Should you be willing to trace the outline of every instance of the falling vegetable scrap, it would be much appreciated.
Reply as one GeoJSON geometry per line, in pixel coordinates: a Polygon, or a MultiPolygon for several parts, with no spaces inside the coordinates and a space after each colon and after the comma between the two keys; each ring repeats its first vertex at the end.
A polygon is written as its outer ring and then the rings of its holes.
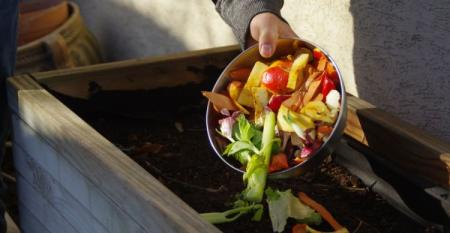
{"type": "MultiPolygon", "coordinates": [[[[337,230],[343,228],[330,218],[329,214],[309,199],[295,198],[290,190],[282,191],[274,191],[270,187],[266,189],[266,180],[269,173],[278,172],[296,165],[310,158],[331,135],[339,113],[341,99],[339,78],[333,65],[323,53],[317,48],[311,50],[307,48],[297,46],[295,53],[279,58],[267,63],[257,61],[252,68],[244,67],[229,72],[229,82],[226,89],[219,93],[203,91],[203,95],[209,99],[217,113],[222,119],[218,121],[217,133],[226,139],[228,143],[223,151],[223,155],[240,163],[245,171],[243,178],[246,188],[239,196],[237,203],[244,203],[224,212],[201,214],[204,218],[214,224],[232,221],[246,213],[254,213],[254,221],[262,214],[262,202],[265,192],[274,232],[282,232],[285,227],[287,218],[293,218],[304,224],[320,224],[321,216],[337,230]]],[[[298,232],[313,232],[312,228],[307,225],[298,225],[298,232]]]]}

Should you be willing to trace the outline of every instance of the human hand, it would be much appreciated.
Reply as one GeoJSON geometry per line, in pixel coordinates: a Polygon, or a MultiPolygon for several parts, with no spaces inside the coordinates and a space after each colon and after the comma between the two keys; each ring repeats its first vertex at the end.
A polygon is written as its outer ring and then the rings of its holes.
{"type": "Polygon", "coordinates": [[[259,51],[261,55],[266,58],[270,57],[274,54],[276,47],[276,43],[279,38],[287,38],[298,37],[288,24],[282,20],[274,14],[269,12],[265,12],[254,16],[250,23],[250,35],[248,36],[246,45],[249,46],[258,43],[259,45],[259,51]]]}

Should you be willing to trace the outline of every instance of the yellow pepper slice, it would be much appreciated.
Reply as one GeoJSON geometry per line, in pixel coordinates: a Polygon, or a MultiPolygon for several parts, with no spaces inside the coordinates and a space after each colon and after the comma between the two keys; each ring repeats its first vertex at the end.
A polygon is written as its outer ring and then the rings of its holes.
{"type": "Polygon", "coordinates": [[[311,118],[312,120],[317,121],[322,121],[326,123],[333,124],[335,121],[332,116],[331,111],[327,108],[326,104],[321,101],[317,100],[316,101],[312,101],[308,103],[302,108],[300,112],[311,118]]]}

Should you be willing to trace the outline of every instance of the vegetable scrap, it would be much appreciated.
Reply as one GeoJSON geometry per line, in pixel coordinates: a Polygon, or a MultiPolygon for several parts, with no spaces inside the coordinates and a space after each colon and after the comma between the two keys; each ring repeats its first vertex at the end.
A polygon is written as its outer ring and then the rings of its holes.
{"type": "Polygon", "coordinates": [[[292,230],[298,232],[313,232],[314,230],[306,224],[319,225],[322,217],[337,230],[346,229],[339,225],[323,207],[302,194],[300,199],[295,197],[290,190],[280,191],[265,187],[268,174],[285,170],[309,159],[330,138],[339,113],[341,99],[339,78],[333,65],[318,48],[310,49],[303,47],[297,47],[296,52],[266,63],[258,61],[251,67],[243,67],[229,72],[229,82],[226,89],[219,93],[203,91],[203,95],[209,99],[220,118],[216,130],[219,135],[228,141],[222,155],[239,162],[244,171],[243,180],[246,187],[238,197],[232,209],[222,212],[205,213],[201,214],[207,221],[215,224],[233,221],[245,214],[253,213],[252,221],[260,219],[263,212],[262,202],[265,194],[274,233],[284,231],[288,218],[294,218],[299,224],[292,230]]]}
{"type": "Polygon", "coordinates": [[[261,135],[264,129],[263,124],[268,111],[275,113],[275,134],[273,140],[277,142],[282,142],[282,147],[275,146],[268,157],[270,173],[282,171],[303,162],[312,156],[331,135],[339,113],[341,97],[339,77],[334,66],[318,48],[310,49],[303,47],[298,47],[294,53],[268,62],[257,61],[252,67],[242,67],[229,72],[229,82],[226,89],[219,93],[203,91],[203,95],[209,99],[217,112],[223,119],[218,121],[218,133],[228,140],[227,150],[223,151],[224,156],[237,160],[244,170],[252,155],[256,154],[261,145],[255,144],[255,140],[261,138],[252,134],[261,135]],[[279,164],[269,164],[272,163],[279,163],[280,159],[269,159],[281,153],[287,158],[287,166],[276,168],[279,164]],[[239,130],[245,120],[248,127],[248,137],[240,138],[239,130]]]}

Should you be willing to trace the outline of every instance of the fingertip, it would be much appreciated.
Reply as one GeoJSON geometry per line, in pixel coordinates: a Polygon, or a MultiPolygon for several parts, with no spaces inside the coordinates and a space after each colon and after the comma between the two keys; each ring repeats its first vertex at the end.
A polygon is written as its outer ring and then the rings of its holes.
{"type": "Polygon", "coordinates": [[[276,42],[278,37],[276,33],[277,32],[273,32],[267,31],[266,32],[261,34],[259,41],[259,49],[261,56],[267,58],[271,57],[274,53],[276,48],[276,42]]]}
{"type": "Polygon", "coordinates": [[[262,57],[268,58],[272,56],[274,52],[274,49],[272,45],[267,43],[263,44],[261,44],[259,50],[262,57]]]}

